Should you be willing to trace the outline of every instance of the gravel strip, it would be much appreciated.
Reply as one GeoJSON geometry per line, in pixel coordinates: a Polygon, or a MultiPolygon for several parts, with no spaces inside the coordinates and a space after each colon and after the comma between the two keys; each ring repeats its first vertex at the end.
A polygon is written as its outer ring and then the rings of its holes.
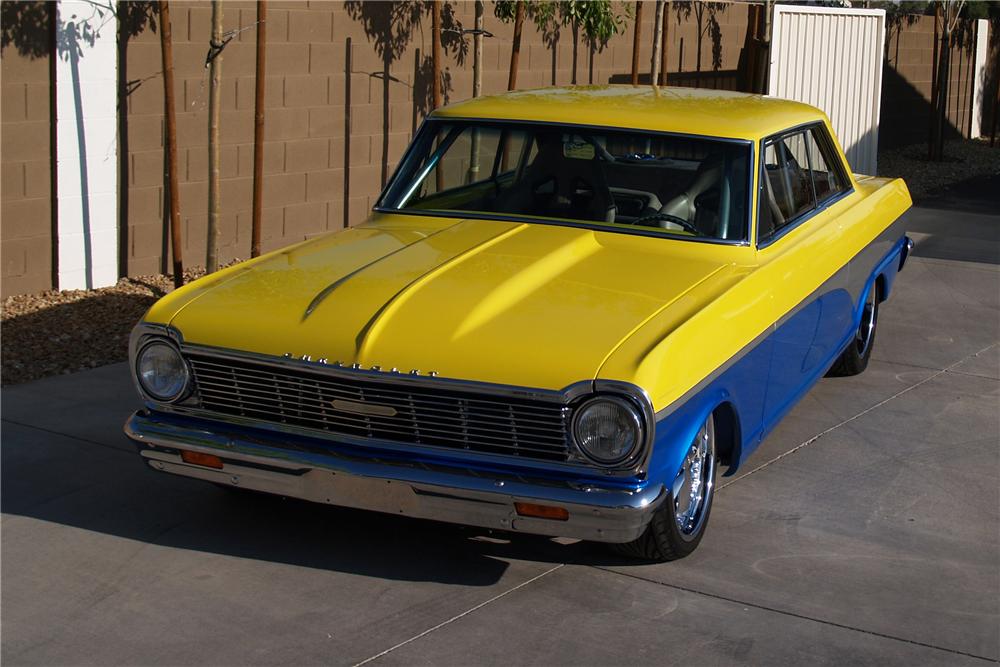
{"type": "Polygon", "coordinates": [[[927,143],[907,146],[879,152],[878,171],[880,176],[902,177],[906,182],[914,200],[920,200],[932,194],[939,194],[956,184],[979,176],[1000,175],[1000,146],[990,149],[988,140],[960,140],[946,141],[944,149],[945,160],[941,162],[932,162],[927,159],[927,143]]]}
{"type": "MultiPolygon", "coordinates": [[[[2,360],[1,385],[11,385],[53,375],[66,374],[126,360],[129,332],[155,301],[173,289],[172,277],[163,275],[122,278],[115,286],[91,290],[48,291],[39,294],[11,296],[3,300],[0,315],[0,353],[2,360]]],[[[204,269],[196,268],[185,272],[185,283],[204,275],[204,269]]]]}

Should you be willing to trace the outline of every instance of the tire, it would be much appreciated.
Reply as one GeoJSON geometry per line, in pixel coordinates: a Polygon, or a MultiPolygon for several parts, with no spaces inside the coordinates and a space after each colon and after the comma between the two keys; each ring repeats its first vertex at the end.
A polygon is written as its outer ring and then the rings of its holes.
{"type": "Polygon", "coordinates": [[[655,562],[667,562],[688,556],[696,549],[706,530],[713,500],[717,465],[714,415],[710,415],[699,430],[687,453],[680,472],[671,489],[670,495],[655,512],[644,532],[636,539],[627,543],[610,545],[618,554],[631,558],[655,562]],[[691,496],[700,492],[700,497],[696,503],[690,503],[691,496]],[[696,489],[693,483],[694,479],[699,483],[696,489]],[[697,473],[690,475],[696,465],[697,473]]]}
{"type": "Polygon", "coordinates": [[[866,295],[860,324],[852,340],[834,363],[828,372],[826,376],[837,377],[843,377],[857,375],[861,373],[867,368],[874,345],[877,328],[879,306],[881,298],[881,291],[877,279],[866,295]]]}

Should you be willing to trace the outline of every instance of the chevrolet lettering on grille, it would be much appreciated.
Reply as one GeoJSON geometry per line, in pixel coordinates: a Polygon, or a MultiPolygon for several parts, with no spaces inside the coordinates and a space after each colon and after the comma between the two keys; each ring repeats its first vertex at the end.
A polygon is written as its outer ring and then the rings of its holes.
{"type": "MultiPolygon", "coordinates": [[[[316,363],[324,365],[329,365],[340,368],[351,368],[357,370],[367,370],[395,374],[403,373],[398,368],[394,367],[387,371],[383,369],[381,365],[373,365],[366,369],[361,364],[357,363],[346,366],[339,361],[335,361],[331,364],[326,357],[320,357],[314,361],[310,355],[296,355],[290,352],[283,354],[284,358],[316,363]]],[[[406,374],[416,376],[423,375],[419,369],[412,369],[406,374]]],[[[430,377],[436,377],[439,375],[437,371],[430,371],[425,374],[430,377]]]]}

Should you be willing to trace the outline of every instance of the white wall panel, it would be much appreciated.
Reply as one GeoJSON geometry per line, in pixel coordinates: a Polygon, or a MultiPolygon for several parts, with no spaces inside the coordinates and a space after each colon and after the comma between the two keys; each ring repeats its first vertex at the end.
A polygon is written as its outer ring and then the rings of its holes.
{"type": "Polygon", "coordinates": [[[988,19],[979,19],[976,23],[976,31],[975,54],[973,74],[973,106],[971,115],[970,138],[978,138],[982,136],[982,121],[987,102],[985,98],[985,94],[990,27],[988,19]]]}
{"type": "Polygon", "coordinates": [[[111,285],[118,280],[117,221],[117,126],[116,113],[117,77],[117,27],[115,14],[108,3],[83,0],[60,0],[57,4],[57,27],[56,101],[58,228],[58,284],[60,289],[86,289],[111,285]]]}
{"type": "Polygon", "coordinates": [[[829,116],[853,171],[870,174],[876,174],[880,99],[885,30],[885,10],[848,9],[810,6],[775,5],[773,18],[768,93],[773,96],[804,102],[820,108],[829,116]]]}

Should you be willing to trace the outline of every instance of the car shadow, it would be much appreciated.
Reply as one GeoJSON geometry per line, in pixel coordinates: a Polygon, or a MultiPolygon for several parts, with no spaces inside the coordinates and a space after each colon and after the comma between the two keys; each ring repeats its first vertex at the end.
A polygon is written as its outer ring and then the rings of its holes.
{"type": "Polygon", "coordinates": [[[499,582],[512,561],[609,565],[626,563],[603,545],[495,531],[330,506],[227,488],[151,471],[130,448],[72,439],[5,422],[0,458],[0,501],[4,513],[159,546],[395,580],[486,586],[499,582]]]}

